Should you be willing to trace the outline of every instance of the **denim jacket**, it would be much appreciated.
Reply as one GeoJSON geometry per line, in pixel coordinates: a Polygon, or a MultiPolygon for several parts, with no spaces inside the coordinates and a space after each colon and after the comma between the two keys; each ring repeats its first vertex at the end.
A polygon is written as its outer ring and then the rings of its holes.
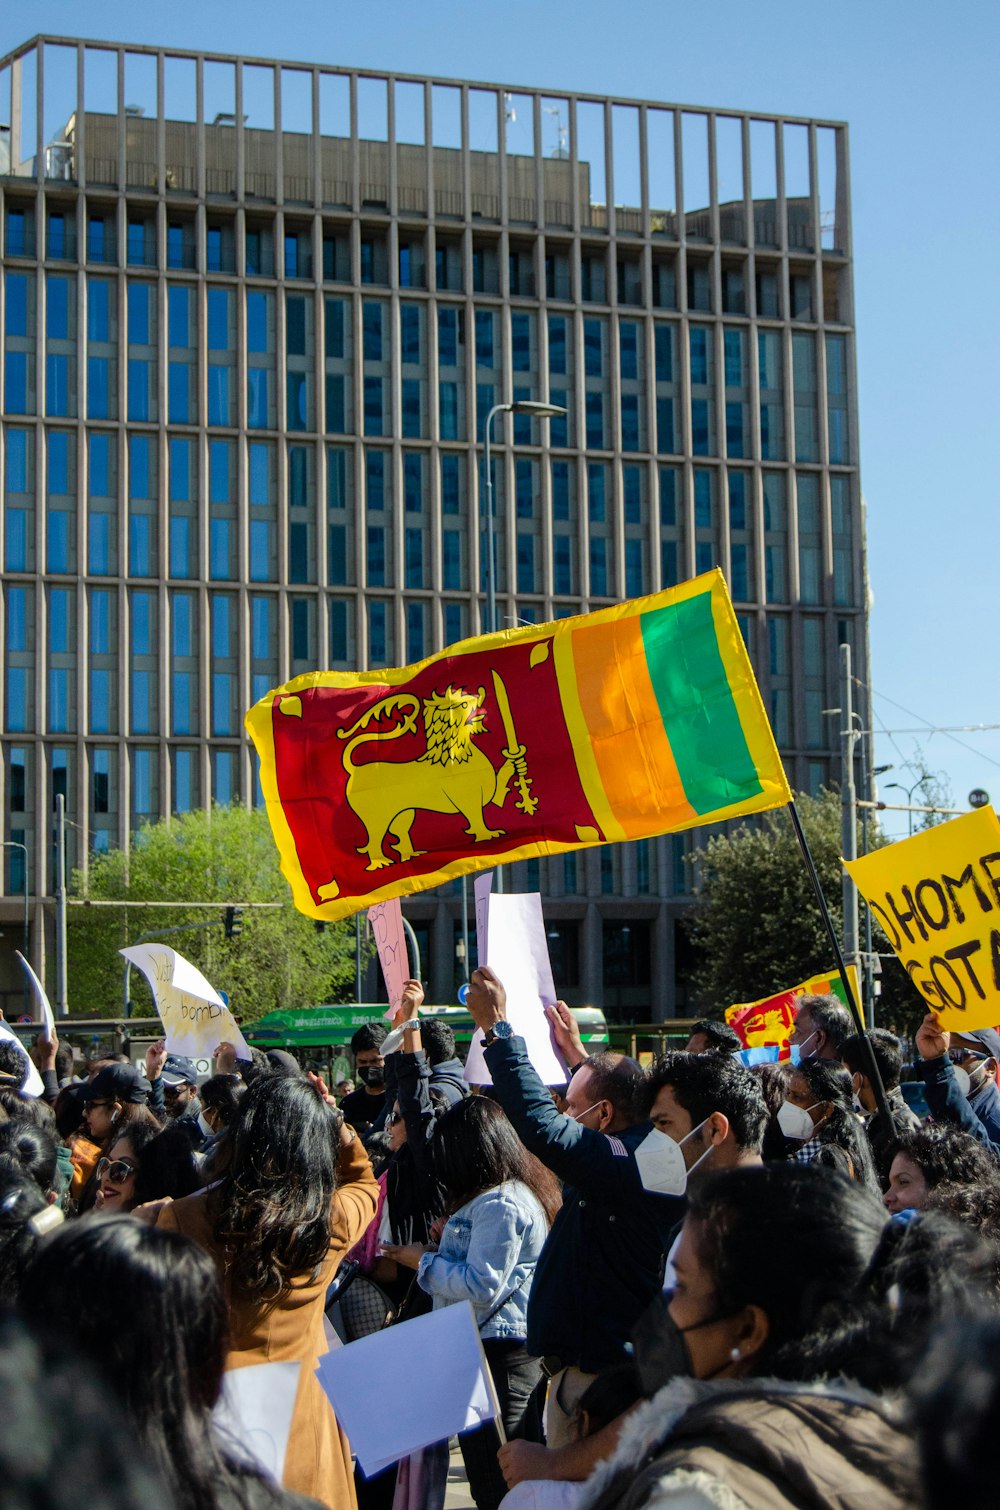
{"type": "Polygon", "coordinates": [[[483,1338],[524,1339],[527,1331],[527,1303],[536,1262],[549,1228],[543,1208],[530,1190],[518,1181],[509,1181],[479,1195],[455,1212],[445,1226],[437,1252],[423,1254],[418,1267],[418,1284],[433,1297],[434,1310],[461,1300],[471,1301],[483,1338]]]}

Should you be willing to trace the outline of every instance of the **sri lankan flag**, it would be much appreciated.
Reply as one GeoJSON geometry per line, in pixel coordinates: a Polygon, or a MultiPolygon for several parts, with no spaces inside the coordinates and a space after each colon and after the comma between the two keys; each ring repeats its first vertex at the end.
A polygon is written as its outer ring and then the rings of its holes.
{"type": "MultiPolygon", "coordinates": [[[[798,998],[805,995],[834,995],[847,1008],[848,1002],[843,982],[835,970],[829,974],[812,977],[796,986],[755,1002],[735,1004],[725,1011],[725,1020],[739,1035],[745,1047],[750,1048],[767,1045],[779,1045],[782,1059],[788,1058],[788,1040],[793,1029],[798,1006],[798,998]]],[[[857,967],[851,963],[847,968],[855,1001],[861,1000],[857,967]]]]}
{"type": "Polygon", "coordinates": [[[245,719],[260,756],[262,785],[283,868],[300,911],[332,921],[386,898],[418,891],[497,863],[675,831],[787,804],[791,795],[721,573],[717,570],[671,590],[583,616],[467,640],[410,667],[361,673],[320,672],[301,676],[259,701],[245,719]]]}

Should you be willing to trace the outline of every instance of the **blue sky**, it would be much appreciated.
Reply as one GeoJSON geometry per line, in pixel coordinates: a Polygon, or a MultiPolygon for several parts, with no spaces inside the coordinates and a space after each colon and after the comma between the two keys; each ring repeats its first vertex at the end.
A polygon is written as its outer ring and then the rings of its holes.
{"type": "MultiPolygon", "coordinates": [[[[926,0],[844,0],[835,8],[795,0],[719,1],[699,8],[673,0],[533,4],[512,0],[502,7],[434,0],[418,5],[389,0],[370,6],[178,0],[153,10],[115,0],[36,0],[28,11],[8,5],[0,16],[0,54],[39,31],[361,66],[846,120],[850,124],[863,487],[868,503],[869,566],[874,599],[871,632],[875,725],[890,731],[999,723],[996,604],[998,464],[988,465],[991,420],[996,436],[996,392],[991,353],[1000,314],[1000,204],[995,100],[1000,8],[957,0],[943,23],[941,7],[926,0]]],[[[882,779],[911,785],[917,776],[903,765],[921,756],[949,781],[958,806],[975,785],[1000,801],[1000,732],[956,734],[881,733],[875,759],[897,767],[882,779]]],[[[884,815],[888,834],[905,834],[906,817],[884,815]]]]}

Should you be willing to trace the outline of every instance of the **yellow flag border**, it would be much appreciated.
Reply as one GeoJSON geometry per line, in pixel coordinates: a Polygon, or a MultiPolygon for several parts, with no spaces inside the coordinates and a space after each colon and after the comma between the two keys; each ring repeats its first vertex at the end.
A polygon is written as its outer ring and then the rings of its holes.
{"type": "Polygon", "coordinates": [[[303,674],[264,695],[245,715],[244,722],[259,756],[261,786],[279,855],[281,870],[290,886],[296,908],[304,914],[323,921],[337,921],[380,902],[429,890],[456,878],[527,859],[572,852],[622,840],[623,832],[610,813],[590,747],[573,672],[567,669],[566,656],[573,626],[586,621],[588,627],[632,617],[709,592],[720,655],[751,757],[760,777],[761,791],[758,797],[670,826],[661,833],[678,833],[789,804],[793,798],[720,567],[682,584],[586,614],[472,637],[407,666],[363,672],[318,671],[303,674]],[[560,693],[584,792],[607,837],[564,844],[551,841],[532,841],[495,856],[468,855],[449,862],[445,868],[389,881],[366,892],[315,903],[298,859],[295,842],[278,792],[273,727],[273,699],[321,687],[396,686],[406,684],[425,668],[444,659],[481,652],[491,644],[502,646],[539,641],[551,637],[560,693]],[[780,779],[765,778],[761,766],[776,765],[780,779]]]}

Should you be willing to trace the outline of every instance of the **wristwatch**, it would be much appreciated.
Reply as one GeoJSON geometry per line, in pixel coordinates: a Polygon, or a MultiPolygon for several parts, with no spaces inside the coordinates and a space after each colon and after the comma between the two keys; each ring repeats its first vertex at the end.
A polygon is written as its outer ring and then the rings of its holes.
{"type": "Polygon", "coordinates": [[[412,1031],[419,1030],[421,1026],[420,1020],[416,1018],[398,1025],[398,1031],[403,1032],[410,1030],[412,1031]]]}
{"type": "Polygon", "coordinates": [[[486,1034],[482,1041],[484,1047],[490,1047],[496,1040],[507,1040],[513,1037],[513,1029],[510,1023],[505,1019],[499,1019],[486,1034]]]}

